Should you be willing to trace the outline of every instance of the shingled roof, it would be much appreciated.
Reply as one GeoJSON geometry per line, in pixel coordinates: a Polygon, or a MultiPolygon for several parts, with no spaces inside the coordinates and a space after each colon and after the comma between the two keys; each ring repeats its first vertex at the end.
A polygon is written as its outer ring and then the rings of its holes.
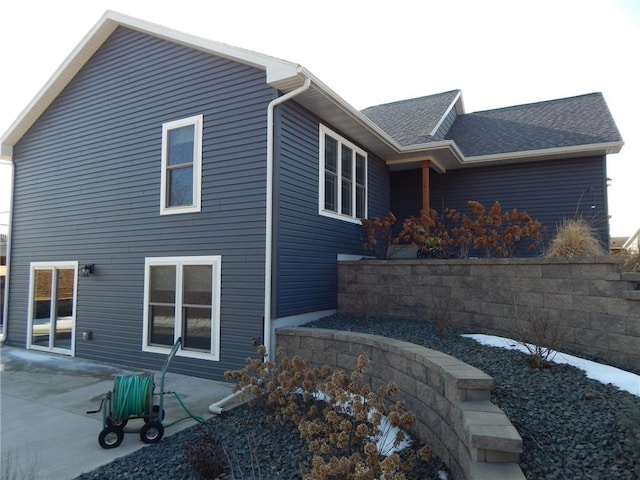
{"type": "Polygon", "coordinates": [[[524,152],[537,152],[547,149],[616,143],[622,143],[622,138],[601,93],[594,93],[572,97],[489,110],[466,114],[457,110],[455,120],[447,132],[439,128],[460,95],[459,89],[448,92],[370,107],[361,111],[403,147],[445,140],[453,140],[465,158],[524,152]]]}
{"type": "Polygon", "coordinates": [[[624,144],[601,94],[595,94],[473,113],[465,115],[461,92],[457,90],[371,107],[359,112],[305,68],[295,63],[183,33],[115,12],[108,11],[84,38],[0,139],[0,160],[13,161],[14,147],[93,55],[117,28],[127,28],[264,70],[267,84],[282,94],[293,93],[296,102],[354,142],[386,162],[392,170],[419,166],[427,158],[433,169],[439,172],[475,165],[521,161],[537,161],[574,156],[605,155],[619,152],[624,144]]]}
{"type": "Polygon", "coordinates": [[[360,111],[387,133],[402,146],[421,144],[442,140],[443,136],[437,136],[436,131],[443,119],[450,111],[454,103],[460,96],[460,90],[453,90],[447,92],[370,107],[360,111]]]}
{"type": "Polygon", "coordinates": [[[562,147],[620,142],[622,138],[601,93],[594,93],[579,96],[472,113],[458,116],[445,138],[453,140],[466,157],[470,157],[515,152],[531,151],[562,147]]]}

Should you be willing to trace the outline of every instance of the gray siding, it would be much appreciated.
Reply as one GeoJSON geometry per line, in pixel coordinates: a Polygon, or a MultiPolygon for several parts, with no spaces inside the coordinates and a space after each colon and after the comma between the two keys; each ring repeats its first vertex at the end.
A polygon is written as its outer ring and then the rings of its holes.
{"type": "MultiPolygon", "coordinates": [[[[275,314],[277,318],[320,310],[336,308],[337,254],[362,254],[363,231],[360,225],[322,216],[318,214],[319,184],[319,121],[292,101],[278,109],[277,121],[279,142],[277,174],[279,188],[277,196],[279,202],[276,211],[276,251],[277,267],[274,284],[277,309],[275,314]]],[[[383,215],[388,211],[389,187],[388,171],[384,162],[368,154],[368,204],[370,217],[383,215]]]]}
{"type": "MultiPolygon", "coordinates": [[[[608,210],[606,186],[606,163],[603,157],[584,158],[453,170],[443,174],[430,172],[430,207],[440,212],[445,208],[454,208],[465,212],[469,211],[467,204],[469,200],[479,201],[488,208],[496,201],[500,201],[503,211],[515,208],[527,212],[547,228],[546,239],[553,235],[558,224],[565,218],[581,217],[589,221],[596,229],[604,245],[608,245],[608,210]]],[[[418,214],[421,203],[421,175],[419,169],[392,173],[391,178],[392,211],[400,218],[418,214]]]]}
{"type": "Polygon", "coordinates": [[[261,337],[263,325],[266,106],[276,93],[265,84],[265,72],[126,29],[118,28],[15,148],[15,200],[8,337],[10,345],[25,346],[30,261],[74,260],[97,265],[94,276],[78,279],[77,332],[93,331],[93,341],[76,340],[76,354],[80,357],[141,367],[159,368],[165,357],[141,352],[142,332],[144,264],[145,256],[222,255],[221,342],[221,362],[202,361],[175,357],[172,370],[199,376],[220,378],[225,370],[242,366],[245,358],[255,352],[250,340],[261,337]],[[161,123],[198,114],[204,114],[202,204],[201,213],[159,216],[161,123]]]}

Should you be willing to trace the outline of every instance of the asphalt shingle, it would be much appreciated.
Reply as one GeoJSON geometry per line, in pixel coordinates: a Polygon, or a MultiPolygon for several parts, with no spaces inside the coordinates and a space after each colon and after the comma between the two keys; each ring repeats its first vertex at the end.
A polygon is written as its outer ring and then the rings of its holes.
{"type": "Polygon", "coordinates": [[[397,141],[400,145],[405,146],[426,143],[443,139],[431,135],[434,129],[445,115],[458,94],[460,90],[453,90],[448,92],[369,107],[361,112],[375,123],[397,141]]]}
{"type": "Polygon", "coordinates": [[[447,92],[370,107],[361,111],[402,146],[422,144],[445,139],[453,140],[465,156],[470,157],[595,144],[618,142],[622,139],[602,94],[596,93],[459,115],[443,138],[430,135],[447,112],[460,90],[447,92]]]}
{"type": "Polygon", "coordinates": [[[593,93],[579,96],[472,113],[458,116],[445,138],[454,140],[465,156],[475,156],[603,143],[616,142],[623,140],[601,93],[593,93]]]}

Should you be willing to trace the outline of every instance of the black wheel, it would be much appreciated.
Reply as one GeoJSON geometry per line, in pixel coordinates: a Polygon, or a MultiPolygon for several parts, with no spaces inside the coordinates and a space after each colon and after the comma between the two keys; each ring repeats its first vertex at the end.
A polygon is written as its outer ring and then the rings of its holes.
{"type": "Polygon", "coordinates": [[[152,407],[152,411],[151,415],[147,416],[144,417],[145,424],[153,421],[157,421],[161,422],[164,420],[165,416],[165,412],[164,408],[160,413],[160,406],[158,405],[153,405],[152,407]]]}
{"type": "Polygon", "coordinates": [[[107,416],[106,421],[107,426],[112,426],[120,429],[124,429],[128,422],[128,419],[126,418],[119,420],[115,420],[108,417],[107,416]]]}
{"type": "Polygon", "coordinates": [[[122,429],[118,427],[112,426],[106,426],[100,433],[98,439],[100,446],[104,449],[109,449],[118,447],[124,439],[124,433],[122,429]]]}
{"type": "Polygon", "coordinates": [[[159,442],[162,438],[164,433],[164,429],[163,425],[159,422],[153,421],[144,424],[140,431],[140,437],[142,442],[147,444],[159,442]]]}

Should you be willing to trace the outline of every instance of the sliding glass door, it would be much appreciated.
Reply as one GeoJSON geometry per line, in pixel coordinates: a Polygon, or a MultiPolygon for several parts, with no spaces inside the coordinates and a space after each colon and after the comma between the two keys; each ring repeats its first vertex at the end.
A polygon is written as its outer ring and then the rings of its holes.
{"type": "Polygon", "coordinates": [[[28,347],[38,349],[73,355],[75,320],[77,273],[77,262],[61,262],[47,263],[37,262],[31,264],[31,279],[28,342],[28,347]]]}

